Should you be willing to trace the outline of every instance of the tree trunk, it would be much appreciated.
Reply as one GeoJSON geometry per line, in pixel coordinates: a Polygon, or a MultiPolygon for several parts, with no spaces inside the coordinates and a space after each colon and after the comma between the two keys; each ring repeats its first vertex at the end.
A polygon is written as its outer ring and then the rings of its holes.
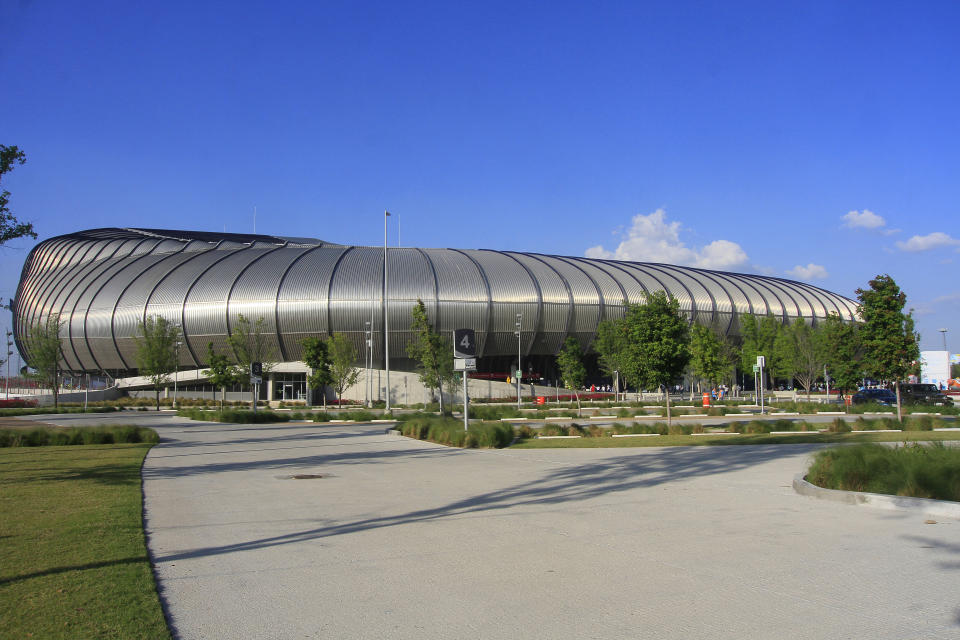
{"type": "Polygon", "coordinates": [[[438,382],[439,401],[440,415],[443,416],[444,414],[443,393],[442,382],[438,382]]]}
{"type": "Polygon", "coordinates": [[[160,390],[159,388],[155,388],[156,398],[156,404],[157,410],[159,413],[160,409],[160,390]]]}
{"type": "Polygon", "coordinates": [[[221,389],[221,394],[220,409],[221,413],[224,409],[225,401],[226,386],[222,386],[221,389]]]}
{"type": "Polygon", "coordinates": [[[897,414],[898,422],[903,423],[903,419],[901,405],[901,396],[900,391],[899,380],[895,382],[895,386],[897,403],[897,414]]]}
{"type": "Polygon", "coordinates": [[[578,417],[582,417],[582,410],[580,402],[578,390],[576,388],[575,391],[575,396],[577,401],[578,409],[578,417]]]}
{"type": "Polygon", "coordinates": [[[666,408],[667,412],[668,430],[672,423],[670,399],[670,394],[669,389],[667,385],[665,385],[666,395],[665,393],[666,399],[666,408]]]}

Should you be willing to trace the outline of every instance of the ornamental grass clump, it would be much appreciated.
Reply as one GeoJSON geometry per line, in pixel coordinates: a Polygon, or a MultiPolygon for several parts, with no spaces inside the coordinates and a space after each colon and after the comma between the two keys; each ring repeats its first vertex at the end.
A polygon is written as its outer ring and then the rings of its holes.
{"type": "Polygon", "coordinates": [[[940,441],[928,444],[913,443],[895,447],[890,447],[869,443],[824,450],[817,453],[806,477],[807,481],[824,488],[946,500],[960,501],[960,449],[945,446],[940,441]]]}
{"type": "Polygon", "coordinates": [[[62,428],[54,427],[26,429],[0,429],[0,447],[29,447],[114,444],[119,443],[155,443],[159,441],[158,433],[151,429],[134,425],[103,426],[62,428]]]}

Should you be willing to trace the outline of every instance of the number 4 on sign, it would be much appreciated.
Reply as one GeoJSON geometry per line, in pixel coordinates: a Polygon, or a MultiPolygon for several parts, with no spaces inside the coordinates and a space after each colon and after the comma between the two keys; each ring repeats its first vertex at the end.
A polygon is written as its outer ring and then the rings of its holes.
{"type": "Polygon", "coordinates": [[[470,335],[465,333],[462,338],[459,344],[463,350],[471,350],[471,344],[470,335]]]}

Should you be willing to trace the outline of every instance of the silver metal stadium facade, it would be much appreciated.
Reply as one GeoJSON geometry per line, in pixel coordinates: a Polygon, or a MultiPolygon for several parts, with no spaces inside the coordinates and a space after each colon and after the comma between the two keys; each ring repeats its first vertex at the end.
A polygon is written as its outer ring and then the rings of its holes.
{"type": "Polygon", "coordinates": [[[355,341],[362,362],[367,322],[372,322],[374,362],[383,361],[383,315],[388,308],[391,366],[409,369],[406,353],[413,305],[421,298],[436,329],[446,332],[463,327],[476,329],[481,370],[509,370],[517,355],[516,314],[522,314],[521,351],[526,359],[555,356],[568,335],[589,349],[600,320],[622,317],[626,302],[641,302],[644,292],[665,290],[691,319],[737,335],[739,314],[772,315],[787,322],[799,317],[814,323],[834,312],[847,321],[856,318],[856,302],[810,285],[784,279],[667,265],[488,250],[390,248],[388,304],[384,304],[382,247],[345,246],[314,239],[155,229],[101,228],[52,238],[37,245],[26,259],[13,307],[16,342],[29,363],[29,329],[51,314],[60,314],[66,368],[73,371],[106,372],[118,377],[136,372],[136,328],[147,316],[161,316],[183,328],[184,347],[180,349],[180,367],[204,367],[208,342],[226,352],[226,339],[240,314],[254,321],[262,317],[278,361],[291,362],[301,359],[301,338],[342,332],[355,341]]]}

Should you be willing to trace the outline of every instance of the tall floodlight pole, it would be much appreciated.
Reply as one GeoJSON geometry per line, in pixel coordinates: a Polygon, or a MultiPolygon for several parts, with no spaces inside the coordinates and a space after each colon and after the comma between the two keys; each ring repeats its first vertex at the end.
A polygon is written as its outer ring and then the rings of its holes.
{"type": "Polygon", "coordinates": [[[519,409],[521,406],[521,375],[522,370],[521,363],[521,342],[522,320],[522,313],[516,313],[516,333],[518,340],[518,363],[516,372],[517,392],[517,403],[519,409]]]}
{"type": "Polygon", "coordinates": [[[391,410],[390,376],[389,357],[389,325],[388,321],[389,315],[388,288],[388,266],[387,219],[391,214],[385,210],[384,213],[384,291],[383,295],[384,299],[384,341],[386,381],[386,398],[385,409],[388,414],[391,410]]]}
{"type": "MultiPolygon", "coordinates": [[[[945,351],[949,350],[947,348],[946,337],[947,329],[945,328],[941,328],[937,331],[941,332],[943,339],[943,350],[945,351]]],[[[9,333],[8,331],[8,335],[9,337],[9,333]]]]}

